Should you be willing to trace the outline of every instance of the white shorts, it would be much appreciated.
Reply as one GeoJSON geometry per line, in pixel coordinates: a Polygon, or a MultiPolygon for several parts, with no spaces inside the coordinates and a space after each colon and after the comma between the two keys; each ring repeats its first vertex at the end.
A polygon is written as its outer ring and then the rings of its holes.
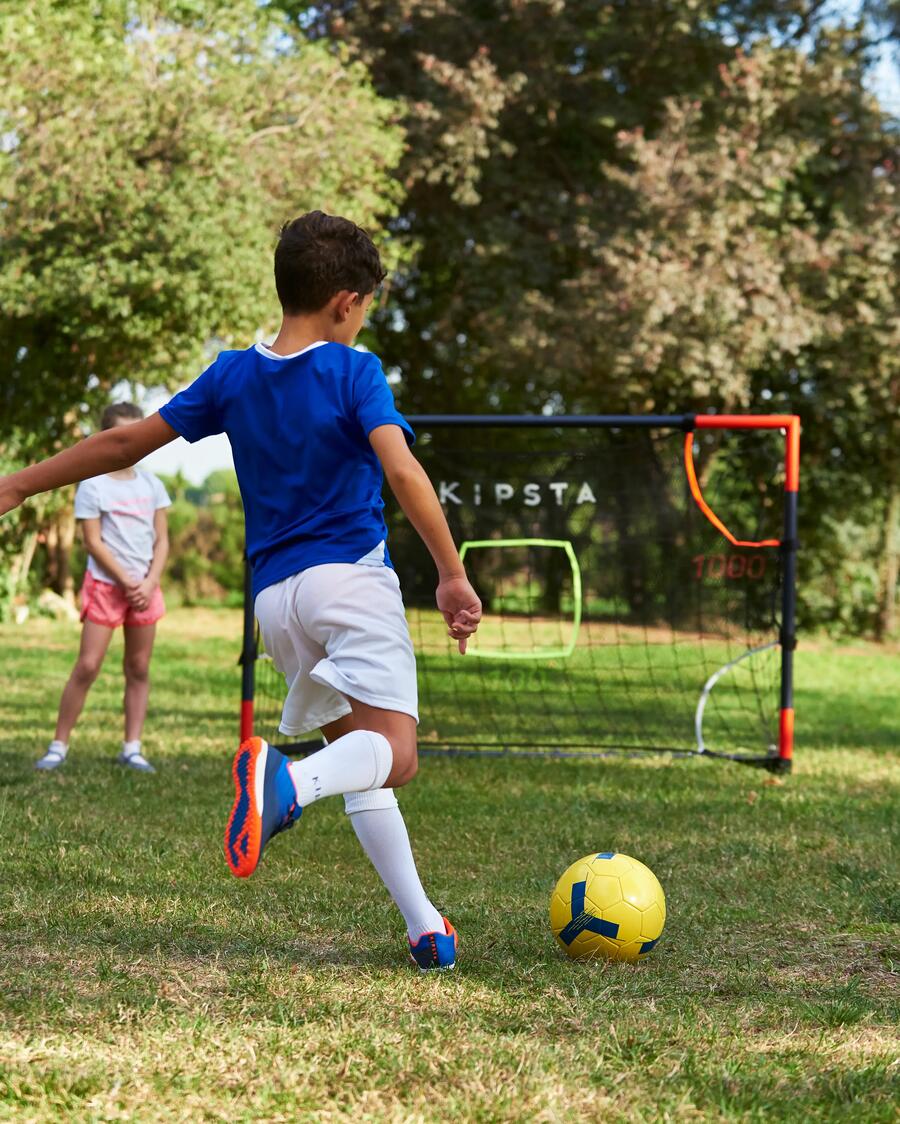
{"type": "Polygon", "coordinates": [[[318,564],[261,591],[254,604],[266,652],[286,679],[287,691],[280,727],[281,732],[297,738],[351,712],[348,696],[375,707],[407,713],[418,720],[416,666],[396,571],[385,566],[358,564],[318,564]]]}

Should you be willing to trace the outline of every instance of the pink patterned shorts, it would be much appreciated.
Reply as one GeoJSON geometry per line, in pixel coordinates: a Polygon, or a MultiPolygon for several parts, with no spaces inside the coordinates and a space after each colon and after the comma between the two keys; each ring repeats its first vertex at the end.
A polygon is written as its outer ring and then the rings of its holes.
{"type": "Polygon", "coordinates": [[[165,604],[161,589],[157,586],[146,609],[139,611],[132,608],[127,601],[124,591],[119,585],[98,580],[88,571],[85,575],[80,595],[81,601],[81,621],[88,620],[96,624],[110,628],[147,626],[154,624],[165,615],[165,604]]]}

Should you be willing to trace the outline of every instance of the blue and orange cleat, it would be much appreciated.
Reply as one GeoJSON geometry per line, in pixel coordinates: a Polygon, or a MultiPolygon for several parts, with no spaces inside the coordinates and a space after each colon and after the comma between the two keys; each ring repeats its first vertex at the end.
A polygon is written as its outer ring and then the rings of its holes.
{"type": "Polygon", "coordinates": [[[445,933],[431,932],[423,934],[414,945],[410,939],[410,956],[421,971],[448,970],[455,966],[458,943],[458,935],[448,920],[444,916],[445,933]]]}
{"type": "Polygon", "coordinates": [[[225,831],[224,846],[225,857],[231,871],[237,877],[249,877],[256,869],[265,846],[274,835],[293,826],[303,812],[296,799],[295,786],[288,770],[288,759],[260,737],[253,737],[241,744],[234,758],[232,771],[235,785],[235,798],[225,831]]]}

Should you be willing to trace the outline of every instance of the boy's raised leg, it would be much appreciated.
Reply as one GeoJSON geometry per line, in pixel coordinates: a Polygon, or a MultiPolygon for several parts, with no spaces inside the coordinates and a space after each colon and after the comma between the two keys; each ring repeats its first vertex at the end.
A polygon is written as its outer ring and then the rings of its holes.
{"type": "Polygon", "coordinates": [[[400,787],[414,778],[417,768],[416,720],[410,714],[376,707],[348,697],[352,712],[324,726],[322,732],[328,744],[324,750],[291,764],[291,773],[297,788],[299,802],[304,805],[318,798],[317,789],[324,786],[328,790],[321,795],[337,795],[385,787],[390,788],[400,787]],[[353,743],[345,739],[360,733],[372,735],[379,746],[387,745],[390,756],[381,758],[378,772],[386,765],[388,770],[378,784],[355,783],[363,774],[359,773],[353,777],[354,783],[345,784],[348,768],[359,763],[349,758],[347,751],[353,743]],[[341,752],[322,756],[336,747],[340,741],[341,752]]]}
{"type": "MultiPolygon", "coordinates": [[[[260,738],[251,738],[239,748],[233,763],[235,796],[225,835],[225,856],[232,873],[239,877],[247,877],[255,870],[266,844],[276,834],[294,825],[305,806],[325,797],[382,788],[391,776],[394,784],[405,783],[415,772],[415,722],[409,715],[396,715],[402,722],[394,723],[382,717],[375,723],[392,734],[392,741],[378,729],[364,728],[353,729],[302,761],[293,763],[260,738]]],[[[394,712],[380,711],[381,716],[390,715],[394,712]]]]}

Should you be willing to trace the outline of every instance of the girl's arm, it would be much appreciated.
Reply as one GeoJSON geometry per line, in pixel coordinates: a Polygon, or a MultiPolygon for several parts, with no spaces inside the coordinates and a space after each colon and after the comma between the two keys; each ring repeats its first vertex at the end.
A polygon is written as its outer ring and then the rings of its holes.
{"type": "Polygon", "coordinates": [[[93,435],[52,457],[0,479],[0,515],[10,511],[35,494],[133,465],[151,452],[175,439],[179,434],[157,413],[146,419],[126,426],[118,426],[93,435]]]}
{"type": "Polygon", "coordinates": [[[154,521],[155,540],[153,556],[150,568],[144,581],[152,582],[153,589],[159,585],[168,557],[169,547],[167,511],[164,507],[155,510],[154,521]]]}
{"type": "Polygon", "coordinates": [[[155,540],[152,561],[146,576],[137,584],[131,592],[126,591],[127,598],[132,607],[140,611],[147,608],[153,593],[159,584],[168,557],[169,547],[167,513],[165,508],[155,510],[154,521],[155,540]]]}
{"type": "Polygon", "coordinates": [[[404,433],[398,425],[388,424],[375,428],[368,438],[380,460],[389,484],[398,502],[430,552],[438,571],[439,582],[436,594],[437,605],[448,626],[450,636],[458,641],[460,652],[465,652],[467,638],[476,631],[482,612],[481,602],[468,580],[439,501],[427,474],[409,450],[404,433]]]}
{"type": "Polygon", "coordinates": [[[101,538],[101,522],[99,518],[89,518],[81,521],[84,541],[86,549],[98,564],[121,586],[127,591],[137,586],[136,578],[125,571],[108,547],[101,538]]]}

